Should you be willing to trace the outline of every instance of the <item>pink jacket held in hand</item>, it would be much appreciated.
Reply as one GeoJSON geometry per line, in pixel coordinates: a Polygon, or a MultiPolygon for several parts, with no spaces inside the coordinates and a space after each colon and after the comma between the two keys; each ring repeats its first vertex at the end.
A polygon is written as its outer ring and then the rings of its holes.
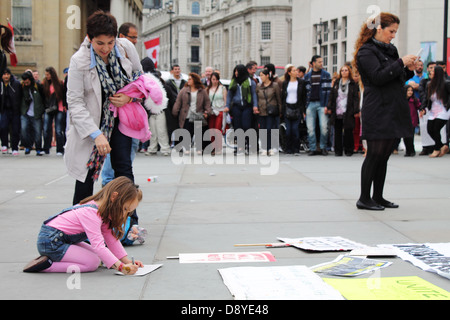
{"type": "MultiPolygon", "coordinates": [[[[118,91],[118,93],[122,93],[132,98],[145,99],[144,107],[150,111],[154,114],[159,114],[166,108],[168,101],[167,94],[159,79],[149,73],[146,73],[133,82],[118,91]]],[[[131,102],[120,108],[115,107],[111,103],[110,110],[114,112],[114,116],[119,118],[119,130],[125,135],[137,139],[143,142],[150,140],[151,134],[149,127],[148,117],[147,113],[139,102],[131,102]]]]}

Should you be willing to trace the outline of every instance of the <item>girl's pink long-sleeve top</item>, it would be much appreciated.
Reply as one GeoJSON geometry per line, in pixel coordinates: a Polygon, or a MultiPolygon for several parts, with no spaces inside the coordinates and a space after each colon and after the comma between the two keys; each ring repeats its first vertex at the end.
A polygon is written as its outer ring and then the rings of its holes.
{"type": "MultiPolygon", "coordinates": [[[[110,268],[119,260],[127,256],[126,252],[119,240],[114,236],[108,224],[103,222],[101,218],[98,214],[98,210],[90,207],[85,207],[70,211],[58,216],[47,224],[49,226],[57,229],[68,235],[73,235],[85,232],[93,250],[108,268],[110,268]]],[[[87,203],[97,205],[94,201],[87,203]]]]}

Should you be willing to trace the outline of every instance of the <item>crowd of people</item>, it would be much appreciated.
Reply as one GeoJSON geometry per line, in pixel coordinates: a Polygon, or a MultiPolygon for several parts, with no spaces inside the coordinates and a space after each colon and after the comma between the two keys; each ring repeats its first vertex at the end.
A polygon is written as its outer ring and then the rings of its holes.
{"type": "MultiPolygon", "coordinates": [[[[151,59],[143,59],[145,70],[158,76],[166,89],[168,103],[163,112],[156,114],[148,112],[149,126],[152,136],[151,140],[141,143],[135,140],[132,149],[133,159],[135,153],[139,151],[148,155],[169,155],[176,142],[173,133],[177,128],[185,128],[193,137],[196,124],[200,126],[203,134],[209,129],[219,130],[224,136],[229,129],[256,130],[265,129],[266,136],[256,148],[261,155],[273,155],[279,151],[289,154],[300,154],[301,149],[311,155],[327,155],[332,150],[336,156],[351,156],[356,152],[366,153],[366,146],[361,137],[360,107],[362,99],[360,77],[357,69],[349,63],[341,67],[338,73],[331,75],[323,67],[323,59],[319,56],[313,56],[308,68],[286,65],[284,76],[278,78],[273,64],[266,64],[257,77],[257,63],[253,61],[235,67],[230,85],[226,86],[221,83],[220,71],[207,67],[202,76],[191,72],[187,81],[182,78],[180,65],[171,66],[170,79],[162,80],[151,59]],[[281,146],[272,147],[272,130],[282,128],[281,146]]],[[[24,149],[27,156],[35,148],[37,157],[49,153],[52,147],[56,147],[56,155],[63,156],[68,124],[67,85],[67,67],[61,80],[52,66],[45,69],[45,77],[41,80],[37,71],[27,70],[18,80],[8,68],[3,72],[1,86],[0,133],[2,153],[18,156],[20,149],[24,149]]],[[[419,62],[412,78],[405,82],[405,98],[409,103],[414,132],[420,132],[423,148],[419,154],[441,157],[448,153],[448,113],[446,107],[448,84],[445,62],[429,62],[425,73],[423,63],[419,62]]],[[[207,143],[202,139],[192,145],[200,155],[209,143],[213,143],[213,156],[222,154],[223,140],[212,135],[207,143]]],[[[405,157],[416,156],[414,137],[404,137],[405,157]]],[[[252,153],[251,145],[246,140],[246,145],[235,149],[236,154],[252,153]]],[[[105,184],[113,178],[113,174],[107,174],[111,165],[105,165],[105,184]]],[[[397,153],[400,142],[399,138],[392,152],[397,153]]]]}
{"type": "Polygon", "coordinates": [[[26,70],[18,80],[11,72],[9,68],[5,69],[2,75],[0,105],[0,133],[2,154],[11,154],[18,157],[20,149],[24,149],[27,156],[34,148],[38,157],[50,153],[51,147],[56,146],[57,155],[63,156],[66,138],[67,108],[65,82],[58,77],[56,70],[52,67],[46,67],[45,76],[42,80],[36,70],[26,70]]]}
{"type": "MultiPolygon", "coordinates": [[[[203,138],[208,129],[214,129],[226,134],[229,129],[256,130],[259,138],[259,131],[264,128],[267,139],[261,139],[260,144],[256,147],[261,155],[273,155],[278,152],[299,155],[301,150],[310,155],[327,155],[331,151],[337,156],[351,156],[355,153],[367,154],[367,144],[361,137],[361,111],[363,86],[357,68],[348,62],[337,73],[330,75],[323,67],[323,59],[319,56],[313,56],[308,69],[287,64],[284,76],[278,78],[273,64],[268,64],[256,75],[258,63],[251,61],[245,65],[236,65],[230,84],[226,86],[221,83],[220,71],[208,67],[202,75],[190,73],[187,81],[182,77],[179,65],[172,66],[169,80],[163,80],[168,97],[168,104],[162,116],[150,114],[150,126],[153,136],[149,143],[140,143],[138,151],[149,155],[170,155],[170,151],[176,144],[173,133],[178,128],[185,128],[193,137],[196,123],[201,128],[203,138]],[[280,145],[272,146],[271,132],[275,129],[283,129],[280,145]]],[[[446,105],[449,82],[444,62],[428,62],[427,73],[423,72],[423,62],[419,61],[413,77],[405,82],[404,96],[410,107],[413,131],[420,134],[423,147],[419,154],[434,157],[441,157],[448,153],[448,116],[444,110],[437,111],[437,100],[446,105]],[[440,98],[436,100],[436,93],[441,91],[440,98]],[[430,86],[434,77],[436,84],[430,86]]],[[[193,146],[198,154],[202,154],[208,144],[213,143],[213,155],[221,155],[223,144],[215,135],[206,140],[193,141],[193,146]]],[[[403,138],[406,158],[415,156],[414,135],[403,138]]],[[[235,155],[252,153],[252,149],[247,140],[245,146],[236,146],[235,155]]],[[[397,153],[402,145],[399,137],[391,153],[397,153]]],[[[190,154],[191,150],[184,150],[186,154],[190,154]]],[[[159,73],[152,68],[151,72],[159,73]]]]}

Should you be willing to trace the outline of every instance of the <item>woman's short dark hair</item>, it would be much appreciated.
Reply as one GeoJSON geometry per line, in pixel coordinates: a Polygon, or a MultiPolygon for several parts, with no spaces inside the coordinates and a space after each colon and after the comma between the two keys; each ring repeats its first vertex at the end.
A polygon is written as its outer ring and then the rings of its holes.
{"type": "Polygon", "coordinates": [[[116,38],[118,34],[118,26],[117,21],[114,16],[109,13],[102,10],[97,10],[88,18],[87,23],[87,34],[90,40],[101,35],[114,36],[112,37],[116,38]]]}

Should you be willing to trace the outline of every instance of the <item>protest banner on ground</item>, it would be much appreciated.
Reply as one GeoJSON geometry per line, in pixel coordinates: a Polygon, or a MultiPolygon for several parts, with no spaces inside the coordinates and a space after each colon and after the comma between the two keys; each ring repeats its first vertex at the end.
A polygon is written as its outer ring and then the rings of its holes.
{"type": "Polygon", "coordinates": [[[276,261],[274,256],[269,252],[227,252],[223,253],[191,253],[179,254],[179,262],[188,264],[191,263],[231,263],[266,262],[271,262],[276,261]]]}
{"type": "Polygon", "coordinates": [[[426,271],[433,272],[450,280],[450,243],[431,243],[415,244],[411,243],[409,244],[401,244],[379,245],[381,247],[394,249],[399,257],[426,271]]]}
{"type": "Polygon", "coordinates": [[[332,251],[350,251],[355,249],[367,247],[366,245],[347,239],[337,236],[333,237],[316,237],[294,238],[284,238],[278,237],[277,239],[283,242],[288,243],[297,248],[308,251],[317,251],[321,252],[332,251]]]}
{"type": "Polygon", "coordinates": [[[361,275],[373,272],[382,268],[390,266],[393,263],[389,262],[359,257],[348,256],[344,255],[339,255],[334,261],[321,264],[314,266],[310,268],[313,272],[324,274],[337,276],[341,276],[352,277],[361,275]]]}
{"type": "Polygon", "coordinates": [[[413,276],[409,277],[388,277],[384,278],[378,277],[374,277],[358,279],[335,279],[325,278],[324,281],[332,286],[336,289],[348,300],[450,300],[450,293],[426,281],[419,277],[413,276]]]}
{"type": "Polygon", "coordinates": [[[236,300],[343,300],[342,295],[335,289],[326,283],[306,266],[283,266],[281,267],[241,267],[235,268],[219,269],[219,272],[222,277],[224,282],[236,300]]]}

